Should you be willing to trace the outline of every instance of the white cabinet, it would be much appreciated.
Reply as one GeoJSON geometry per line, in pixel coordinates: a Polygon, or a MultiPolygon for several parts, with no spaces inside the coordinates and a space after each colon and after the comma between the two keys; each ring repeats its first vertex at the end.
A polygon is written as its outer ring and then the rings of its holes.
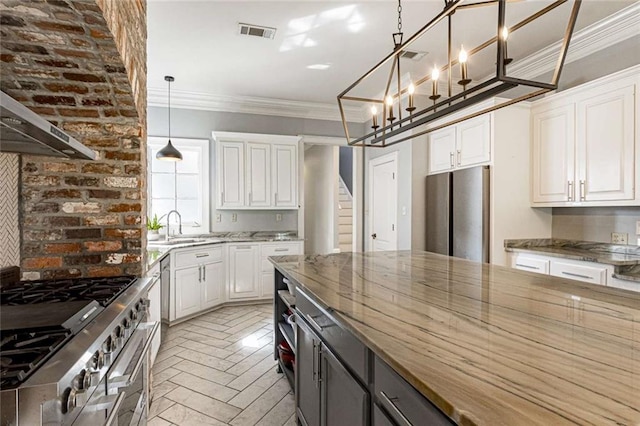
{"type": "Polygon", "coordinates": [[[511,257],[511,267],[517,269],[544,274],[549,274],[550,261],[546,258],[538,256],[527,254],[520,253],[511,257]]]}
{"type": "Polygon", "coordinates": [[[260,255],[261,259],[261,269],[260,273],[261,283],[261,295],[264,297],[273,297],[274,287],[274,280],[275,270],[273,264],[267,259],[271,256],[299,255],[303,254],[303,242],[299,241],[294,242],[264,243],[261,246],[261,251],[260,255]]]}
{"type": "Polygon", "coordinates": [[[220,189],[219,194],[219,207],[230,208],[241,208],[245,207],[245,170],[244,172],[245,161],[244,157],[245,149],[243,142],[220,142],[218,152],[218,184],[220,189]]]}
{"type": "Polygon", "coordinates": [[[178,249],[173,254],[173,278],[172,285],[174,298],[172,307],[173,315],[170,314],[170,320],[175,320],[195,314],[203,310],[216,306],[224,301],[223,292],[225,281],[223,257],[223,248],[219,246],[206,246],[196,249],[178,249]]]}
{"type": "Polygon", "coordinates": [[[491,159],[491,114],[486,114],[431,133],[428,144],[429,165],[429,174],[433,174],[489,163],[491,159]]]}
{"type": "Polygon", "coordinates": [[[217,145],[217,208],[233,210],[258,209],[298,209],[298,147],[299,137],[221,132],[214,132],[213,137],[217,145]]]}
{"type": "Polygon", "coordinates": [[[271,181],[273,186],[274,196],[274,206],[278,208],[297,208],[297,183],[298,179],[297,162],[297,145],[285,145],[277,144],[272,147],[273,153],[273,157],[272,161],[273,167],[272,177],[271,181]]]}
{"type": "Polygon", "coordinates": [[[228,268],[229,300],[256,298],[262,294],[261,293],[259,274],[260,270],[260,252],[258,244],[230,244],[228,247],[228,268]]]}
{"type": "Polygon", "coordinates": [[[270,178],[271,172],[271,146],[267,144],[248,143],[246,151],[247,153],[247,196],[246,205],[252,207],[269,207],[271,204],[271,195],[270,184],[273,180],[270,178]]]}
{"type": "Polygon", "coordinates": [[[532,206],[577,206],[636,205],[638,200],[638,153],[636,149],[636,132],[638,72],[640,68],[631,69],[543,99],[534,103],[532,114],[532,206]]]}

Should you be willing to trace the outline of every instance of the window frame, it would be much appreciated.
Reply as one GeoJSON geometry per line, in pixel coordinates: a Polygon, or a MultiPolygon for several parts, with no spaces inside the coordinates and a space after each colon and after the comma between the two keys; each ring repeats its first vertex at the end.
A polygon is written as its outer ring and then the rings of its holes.
{"type": "MultiPolygon", "coordinates": [[[[202,222],[197,226],[193,223],[182,223],[183,234],[205,234],[210,232],[210,143],[208,139],[184,138],[171,138],[171,142],[178,150],[182,149],[191,149],[195,148],[201,150],[200,166],[201,170],[199,182],[201,193],[201,198],[202,222]]],[[[152,197],[153,155],[153,149],[159,149],[165,146],[168,140],[168,136],[147,136],[147,207],[149,212],[152,212],[153,196],[152,197]]],[[[174,167],[174,183],[177,189],[177,181],[175,178],[178,174],[175,169],[177,161],[174,167]]],[[[174,197],[174,207],[178,198],[174,197]]]]}

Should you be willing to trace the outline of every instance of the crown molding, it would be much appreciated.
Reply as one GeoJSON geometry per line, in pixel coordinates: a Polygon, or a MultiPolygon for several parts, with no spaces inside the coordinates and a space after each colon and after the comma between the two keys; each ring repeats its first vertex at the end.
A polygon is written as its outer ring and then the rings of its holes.
{"type": "MultiPolygon", "coordinates": [[[[178,108],[251,114],[322,120],[341,121],[340,112],[337,104],[331,104],[242,96],[217,95],[205,93],[173,90],[171,96],[172,106],[178,108]]],[[[637,35],[640,24],[640,1],[629,6],[573,34],[565,64],[573,62],[637,35]]],[[[555,69],[561,42],[559,41],[521,60],[509,67],[509,74],[526,79],[532,79],[555,69]]],[[[345,115],[348,122],[362,123],[370,119],[368,107],[345,106],[345,115]]],[[[165,89],[148,87],[148,106],[163,107],[167,106],[165,89]]]]}
{"type": "MultiPolygon", "coordinates": [[[[640,2],[637,2],[573,34],[567,54],[565,65],[578,60],[637,35],[640,27],[640,2]]],[[[509,75],[516,75],[520,78],[532,79],[555,69],[558,58],[558,53],[562,42],[559,41],[521,60],[509,67],[509,75]]]]}
{"type": "MultiPolygon", "coordinates": [[[[276,116],[335,121],[341,121],[340,112],[337,104],[330,104],[277,99],[242,96],[215,95],[206,93],[172,90],[171,95],[171,101],[172,107],[178,108],[225,112],[267,115],[276,116]]],[[[167,96],[166,89],[148,88],[148,106],[167,107],[167,96]]],[[[358,107],[345,107],[345,115],[348,122],[365,122],[366,111],[358,107]]]]}

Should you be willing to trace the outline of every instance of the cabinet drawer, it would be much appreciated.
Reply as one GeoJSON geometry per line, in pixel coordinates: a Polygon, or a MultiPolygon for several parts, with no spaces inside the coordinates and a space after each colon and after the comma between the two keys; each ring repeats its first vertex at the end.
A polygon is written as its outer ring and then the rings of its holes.
{"type": "Polygon", "coordinates": [[[299,243],[281,243],[279,244],[266,244],[262,245],[261,250],[261,256],[264,258],[271,256],[276,256],[293,255],[300,254],[299,243]]]}
{"type": "Polygon", "coordinates": [[[511,266],[516,269],[533,272],[544,274],[549,274],[549,270],[550,264],[549,260],[533,256],[519,254],[513,257],[511,266]]]}
{"type": "Polygon", "coordinates": [[[177,251],[175,254],[175,268],[180,268],[222,260],[222,247],[205,247],[207,246],[196,249],[192,249],[181,251],[177,251]]]}
{"type": "Polygon", "coordinates": [[[607,282],[607,268],[603,266],[592,266],[576,264],[575,263],[558,260],[551,261],[550,274],[554,276],[587,282],[605,285],[607,282]]]}
{"type": "MultiPolygon", "coordinates": [[[[375,356],[374,367],[374,380],[375,398],[388,415],[399,425],[409,425],[450,426],[454,424],[451,420],[379,358],[375,356]]],[[[383,422],[379,424],[387,424],[383,422]]]]}
{"type": "Polygon", "coordinates": [[[334,322],[313,302],[308,297],[300,287],[296,287],[296,308],[297,312],[326,343],[333,351],[341,357],[341,361],[348,366],[351,371],[356,374],[363,383],[367,383],[368,374],[367,349],[360,341],[349,332],[343,329],[334,322]]]}

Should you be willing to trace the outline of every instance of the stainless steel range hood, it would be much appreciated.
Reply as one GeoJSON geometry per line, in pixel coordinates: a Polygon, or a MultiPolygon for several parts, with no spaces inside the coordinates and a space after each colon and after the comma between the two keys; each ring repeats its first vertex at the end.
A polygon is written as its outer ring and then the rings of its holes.
{"type": "Polygon", "coordinates": [[[6,152],[60,157],[76,159],[93,160],[97,157],[95,152],[87,147],[3,92],[0,92],[0,152],[6,152]]]}

